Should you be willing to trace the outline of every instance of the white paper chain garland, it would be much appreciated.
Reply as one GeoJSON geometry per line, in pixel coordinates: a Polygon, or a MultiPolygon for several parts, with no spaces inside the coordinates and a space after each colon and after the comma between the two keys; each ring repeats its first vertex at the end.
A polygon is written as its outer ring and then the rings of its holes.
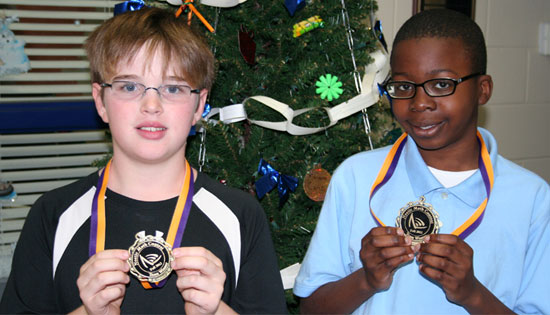
{"type": "Polygon", "coordinates": [[[365,72],[361,84],[362,88],[360,94],[343,103],[337,105],[331,108],[325,107],[330,123],[326,126],[313,128],[299,126],[293,123],[294,118],[309,111],[316,109],[314,107],[301,109],[295,111],[286,104],[265,96],[252,96],[247,98],[240,104],[235,104],[219,108],[213,108],[205,118],[206,122],[217,123],[212,117],[219,114],[219,120],[225,124],[235,123],[247,119],[251,123],[266,128],[281,131],[285,131],[293,135],[308,135],[322,131],[334,125],[340,120],[369,107],[377,103],[380,98],[378,84],[382,84],[387,77],[389,72],[389,62],[388,55],[380,49],[370,54],[374,62],[366,66],[365,72]],[[244,105],[248,100],[254,100],[263,104],[280,113],[287,120],[277,122],[263,121],[251,119],[247,116],[244,105]]]}

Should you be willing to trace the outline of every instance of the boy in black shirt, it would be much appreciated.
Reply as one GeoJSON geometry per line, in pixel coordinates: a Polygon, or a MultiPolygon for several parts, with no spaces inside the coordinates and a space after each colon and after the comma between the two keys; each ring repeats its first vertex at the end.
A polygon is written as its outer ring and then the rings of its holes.
{"type": "Polygon", "coordinates": [[[145,8],[138,11],[120,14],[102,24],[88,38],[86,48],[90,62],[94,99],[98,114],[109,125],[113,142],[113,158],[104,169],[74,183],[45,194],[35,203],[28,216],[15,252],[12,270],[0,307],[0,312],[13,313],[160,313],[285,313],[286,309],[280,276],[265,216],[258,202],[244,192],[228,188],[190,167],[185,158],[186,139],[192,126],[200,119],[214,76],[214,58],[208,46],[171,12],[155,8],[145,8]]]}

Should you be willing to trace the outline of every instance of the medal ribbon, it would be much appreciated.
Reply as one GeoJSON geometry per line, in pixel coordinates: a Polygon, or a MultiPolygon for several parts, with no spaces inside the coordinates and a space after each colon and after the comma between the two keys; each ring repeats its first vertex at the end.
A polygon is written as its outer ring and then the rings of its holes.
{"type": "MultiPolygon", "coordinates": [[[[494,182],[494,173],[489,154],[484,141],[479,131],[477,131],[477,139],[480,146],[480,154],[478,160],[478,164],[484,184],[487,196],[471,216],[461,225],[450,234],[452,234],[464,239],[479,226],[482,220],[494,182]]],[[[379,226],[386,226],[375,214],[370,204],[374,195],[391,177],[395,170],[404,146],[407,140],[407,134],[403,133],[400,137],[394,144],[388,154],[370,191],[369,206],[371,214],[379,226]]]]}
{"type": "MultiPolygon", "coordinates": [[[[105,208],[105,194],[107,186],[110,168],[112,160],[110,160],[106,166],[103,172],[99,177],[97,187],[92,204],[89,250],[89,257],[97,253],[104,250],[105,242],[105,229],[106,225],[105,208]]],[[[194,189],[194,183],[192,170],[188,162],[185,160],[186,166],[185,177],[183,186],[177,201],[170,225],[166,241],[171,246],[180,244],[185,229],[192,204],[194,189]]],[[[141,281],[143,287],[147,289],[158,288],[163,287],[167,280],[167,278],[159,282],[152,283],[145,281],[141,281]]]]}

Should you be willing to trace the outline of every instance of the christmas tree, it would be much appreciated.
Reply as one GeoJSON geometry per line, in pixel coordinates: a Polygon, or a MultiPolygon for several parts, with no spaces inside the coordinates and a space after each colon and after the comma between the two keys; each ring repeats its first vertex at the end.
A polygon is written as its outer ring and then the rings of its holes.
{"type": "MultiPolygon", "coordinates": [[[[351,99],[360,93],[362,87],[358,83],[365,73],[365,66],[374,62],[369,54],[377,50],[383,50],[380,30],[374,27],[375,0],[326,0],[296,1],[248,0],[232,7],[221,8],[194,3],[195,12],[191,17],[191,24],[206,35],[217,58],[217,77],[207,102],[214,108],[243,103],[248,120],[224,124],[215,116],[196,128],[198,132],[189,138],[187,150],[188,159],[193,166],[228,185],[247,191],[259,197],[271,225],[271,230],[281,269],[301,261],[304,256],[322,204],[324,189],[328,183],[327,178],[344,159],[358,152],[392,143],[401,133],[391,115],[389,104],[381,101],[365,110],[352,114],[326,129],[309,135],[296,135],[259,126],[249,121],[281,122],[286,120],[281,113],[249,97],[265,96],[286,104],[295,111],[305,108],[314,108],[292,119],[293,124],[305,127],[327,127],[332,123],[326,110],[351,99]],[[197,10],[214,29],[214,34],[196,17],[197,10]],[[267,175],[259,170],[260,160],[265,168],[272,167],[276,172],[267,175]],[[281,185],[268,181],[279,178],[281,185]],[[258,180],[267,188],[261,190],[258,180]]],[[[172,8],[176,12],[180,7],[157,1],[148,1],[149,5],[172,8]]],[[[295,310],[296,302],[288,289],[287,300],[291,311],[295,310]]],[[[185,9],[179,17],[189,18],[185,9]]]]}

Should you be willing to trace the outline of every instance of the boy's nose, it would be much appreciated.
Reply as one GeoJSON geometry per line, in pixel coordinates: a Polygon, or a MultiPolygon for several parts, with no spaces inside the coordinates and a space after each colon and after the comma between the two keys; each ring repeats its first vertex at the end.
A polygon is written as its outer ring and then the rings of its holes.
{"type": "Polygon", "coordinates": [[[411,100],[410,106],[410,110],[414,111],[418,111],[433,110],[436,108],[436,102],[435,102],[433,97],[432,97],[427,94],[422,86],[417,86],[415,95],[411,100]]]}
{"type": "Polygon", "coordinates": [[[158,90],[154,88],[149,88],[144,91],[144,94],[141,99],[141,108],[144,112],[152,114],[157,114],[163,111],[162,103],[160,94],[158,90]]]}

